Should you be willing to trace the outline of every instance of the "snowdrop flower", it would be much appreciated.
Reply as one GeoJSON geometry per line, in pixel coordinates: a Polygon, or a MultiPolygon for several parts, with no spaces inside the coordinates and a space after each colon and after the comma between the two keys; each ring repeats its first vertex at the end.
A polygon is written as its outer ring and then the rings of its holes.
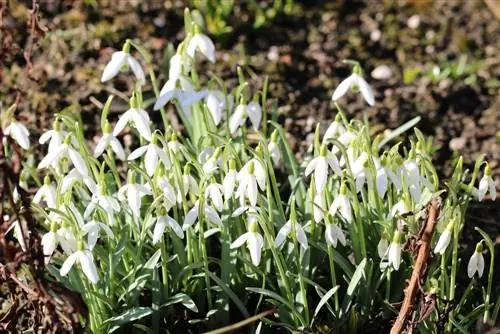
{"type": "Polygon", "coordinates": [[[489,191],[492,201],[495,201],[496,197],[496,188],[495,181],[493,180],[490,166],[487,164],[485,168],[484,175],[480,181],[479,186],[477,192],[477,197],[478,201],[482,201],[487,192],[489,191]]]}
{"type": "MultiPolygon", "coordinates": [[[[195,203],[195,204],[191,210],[187,213],[182,229],[186,230],[194,224],[198,218],[199,212],[199,199],[195,203]]],[[[216,211],[210,206],[205,203],[204,208],[205,217],[211,222],[223,227],[222,221],[216,211]]]]}
{"type": "MultiPolygon", "coordinates": [[[[64,252],[68,254],[73,253],[77,248],[77,239],[69,225],[67,221],[60,218],[61,223],[60,227],[56,232],[57,240],[61,246],[64,252]]],[[[81,216],[79,212],[77,214],[81,216]]]]}
{"type": "Polygon", "coordinates": [[[256,217],[249,216],[248,231],[236,239],[230,246],[231,249],[239,248],[246,243],[249,250],[251,259],[254,266],[258,266],[260,264],[262,248],[264,244],[263,236],[258,232],[258,222],[256,221],[256,217]]]}
{"type": "Polygon", "coordinates": [[[275,165],[278,165],[282,157],[281,154],[278,143],[278,134],[277,130],[274,130],[271,136],[270,140],[268,144],[268,150],[270,154],[272,160],[275,165]]]}
{"type": "Polygon", "coordinates": [[[250,202],[251,206],[256,206],[257,203],[258,187],[263,191],[265,190],[266,186],[266,173],[264,169],[260,163],[257,159],[250,159],[243,167],[238,174],[237,178],[239,185],[235,195],[235,197],[240,199],[240,202],[244,202],[245,196],[250,202]]]}
{"type": "Polygon", "coordinates": [[[181,193],[181,190],[179,186],[178,188],[177,195],[177,199],[178,203],[182,203],[183,198],[185,198],[188,193],[195,197],[199,196],[199,190],[198,183],[194,177],[190,174],[190,167],[191,166],[187,165],[184,168],[184,172],[182,176],[182,189],[183,193],[181,193]]]}
{"type": "Polygon", "coordinates": [[[382,259],[386,257],[387,251],[389,247],[389,245],[388,241],[383,234],[378,244],[377,245],[377,251],[380,258],[382,259]]]}
{"type": "Polygon", "coordinates": [[[143,185],[135,183],[135,176],[132,171],[129,175],[128,183],[124,185],[119,189],[118,194],[118,198],[123,201],[126,199],[129,206],[132,212],[135,217],[140,218],[141,198],[146,195],[153,195],[150,189],[143,185]]]}
{"type": "Polygon", "coordinates": [[[183,69],[185,63],[182,58],[182,54],[177,53],[171,57],[169,63],[169,78],[170,80],[174,80],[180,77],[182,73],[183,69]]]}
{"type": "Polygon", "coordinates": [[[298,222],[291,218],[286,224],[282,226],[277,235],[275,241],[275,247],[279,248],[283,245],[287,237],[292,233],[293,237],[296,238],[301,247],[305,250],[304,251],[308,249],[308,243],[307,238],[302,226],[298,222]]]}
{"type": "Polygon", "coordinates": [[[28,185],[26,181],[26,177],[24,173],[21,173],[19,177],[19,184],[15,186],[12,194],[14,203],[18,203],[21,198],[20,199],[20,194],[19,190],[21,189],[25,191],[28,189],[28,185]]]}
{"type": "Polygon", "coordinates": [[[63,143],[57,149],[50,152],[41,160],[38,166],[38,169],[46,168],[50,165],[57,165],[62,159],[67,158],[71,161],[80,174],[84,176],[88,176],[89,175],[87,166],[84,160],[80,154],[70,145],[71,141],[71,133],[65,138],[63,143]]]}
{"type": "Polygon", "coordinates": [[[320,151],[320,155],[312,159],[307,166],[305,171],[305,175],[308,176],[314,171],[314,178],[315,182],[316,192],[321,193],[326,185],[328,176],[328,167],[330,167],[337,175],[341,175],[342,173],[339,166],[339,162],[336,156],[330,152],[328,150],[326,146],[322,144],[320,151]]]}
{"type": "Polygon", "coordinates": [[[192,104],[200,100],[207,95],[206,91],[195,91],[193,86],[188,79],[183,76],[179,76],[179,77],[168,80],[164,85],[159,93],[159,97],[156,102],[154,106],[154,110],[158,110],[162,108],[169,102],[173,99],[177,99],[180,103],[183,109],[188,108],[192,104]]]}
{"type": "Polygon", "coordinates": [[[92,197],[91,201],[88,205],[84,213],[84,218],[88,218],[95,210],[99,206],[107,213],[108,221],[110,225],[114,225],[114,212],[120,212],[120,206],[118,200],[114,196],[108,195],[105,185],[101,184],[102,185],[91,187],[92,197]]]}
{"type": "Polygon", "coordinates": [[[349,198],[347,195],[347,189],[344,183],[341,184],[339,195],[335,199],[331,205],[329,211],[332,216],[336,215],[337,211],[339,211],[341,216],[350,224],[353,220],[353,216],[349,198]]]}
{"type": "Polygon", "coordinates": [[[174,232],[180,239],[184,239],[184,234],[183,230],[177,222],[176,220],[165,214],[159,216],[157,220],[154,228],[153,237],[153,245],[159,242],[167,226],[171,228],[174,232]]]}
{"type": "Polygon", "coordinates": [[[148,141],[151,141],[151,132],[149,124],[150,120],[148,113],[144,109],[140,108],[136,99],[135,94],[130,100],[130,108],[125,113],[121,115],[113,131],[113,136],[118,136],[123,130],[127,124],[132,123],[142,137],[148,141]]]}
{"type": "Polygon", "coordinates": [[[44,183],[36,193],[33,199],[33,202],[39,204],[43,199],[48,204],[46,205],[50,208],[55,208],[56,204],[56,189],[55,184],[51,183],[50,178],[49,176],[45,176],[44,181],[44,183]]]}
{"type": "Polygon", "coordinates": [[[389,179],[393,183],[395,187],[399,190],[401,189],[401,183],[400,181],[392,170],[386,166],[385,158],[383,157],[380,161],[374,158],[375,165],[376,169],[376,187],[378,196],[383,199],[387,191],[389,184],[389,179]]]}
{"type": "Polygon", "coordinates": [[[454,225],[454,220],[452,219],[448,224],[445,229],[442,233],[435,247],[434,252],[434,253],[442,255],[444,254],[451,240],[452,233],[454,225]]]}
{"type": "Polygon", "coordinates": [[[60,271],[61,276],[66,276],[76,262],[80,264],[83,272],[91,282],[95,284],[98,282],[99,278],[92,254],[90,250],[85,248],[83,242],[80,241],[78,244],[78,250],[72,254],[66,259],[61,268],[60,271]]]}
{"type": "MultiPolygon", "coordinates": [[[[203,158],[202,156],[205,152],[200,153],[199,159],[201,163],[203,164],[203,170],[205,174],[209,175],[213,173],[218,169],[221,164],[222,161],[221,156],[222,150],[219,146],[211,155],[207,155],[203,158]],[[203,162],[201,162],[202,160],[206,160],[203,162]]],[[[210,149],[206,153],[209,154],[210,149]]]]}
{"type": "Polygon", "coordinates": [[[310,190],[311,196],[313,192],[314,194],[313,199],[313,215],[314,221],[318,223],[319,222],[323,219],[324,219],[324,213],[326,210],[326,203],[325,198],[323,193],[314,193],[313,189],[311,186],[310,190]]]}
{"type": "Polygon", "coordinates": [[[227,99],[229,104],[228,108],[230,108],[232,104],[232,95],[226,96],[220,91],[208,91],[205,97],[205,103],[213,119],[216,126],[220,124],[222,117],[223,110],[226,108],[226,97],[227,99]]]}
{"type": "Polygon", "coordinates": [[[327,243],[335,248],[336,248],[339,241],[344,247],[346,244],[346,239],[344,233],[340,227],[335,224],[329,223],[326,224],[325,233],[325,239],[327,243]]]}
{"type": "Polygon", "coordinates": [[[222,185],[221,185],[217,183],[211,183],[206,187],[205,192],[205,198],[210,200],[213,205],[217,211],[221,212],[223,209],[223,202],[222,193],[223,189],[222,185]]]}
{"type": "Polygon", "coordinates": [[[397,230],[396,230],[394,234],[393,239],[389,247],[388,254],[388,260],[389,264],[393,266],[393,267],[396,271],[400,269],[399,268],[401,263],[401,244],[403,235],[397,230]]]}
{"type": "Polygon", "coordinates": [[[63,178],[61,184],[61,193],[64,193],[70,189],[76,182],[80,182],[82,181],[86,184],[89,189],[95,185],[95,183],[90,176],[83,176],[76,168],[72,168],[63,178]]]}
{"type": "MultiPolygon", "coordinates": [[[[160,188],[162,191],[165,202],[166,207],[169,209],[174,206],[176,202],[176,192],[180,192],[180,190],[176,191],[176,189],[170,182],[167,176],[165,175],[160,175],[156,177],[156,183],[160,188]]],[[[146,184],[145,186],[149,189],[151,190],[151,188],[150,184],[146,184]]],[[[182,202],[182,198],[177,198],[177,200],[180,204],[182,202]]],[[[178,196],[180,196],[179,193],[178,196]]]]}
{"type": "Polygon", "coordinates": [[[42,236],[41,243],[43,250],[45,264],[48,264],[53,253],[57,247],[58,242],[57,237],[56,230],[57,232],[57,225],[54,221],[50,226],[50,230],[42,236]]]}
{"type": "Polygon", "coordinates": [[[171,135],[170,140],[167,144],[169,150],[176,154],[180,151],[183,146],[178,140],[177,134],[174,130],[171,135]]]}
{"type": "Polygon", "coordinates": [[[411,195],[415,203],[419,203],[420,201],[422,191],[421,188],[421,177],[419,169],[417,162],[413,159],[407,159],[403,164],[401,168],[406,180],[407,185],[411,195]]]}
{"type": "Polygon", "coordinates": [[[346,94],[346,93],[350,88],[355,92],[360,91],[363,97],[367,103],[371,106],[373,106],[375,102],[374,98],[374,94],[371,88],[361,75],[361,70],[358,64],[354,66],[353,72],[350,76],[342,81],[333,93],[332,98],[333,101],[336,101],[346,94]]]}
{"type": "Polygon", "coordinates": [[[141,66],[137,60],[130,55],[130,43],[127,41],[124,46],[122,51],[118,51],[113,53],[110,61],[106,65],[102,74],[101,78],[101,82],[105,82],[115,77],[121,70],[130,66],[136,78],[140,83],[142,85],[144,85],[146,80],[144,72],[141,66]]]}
{"type": "Polygon", "coordinates": [[[203,55],[213,63],[215,62],[215,47],[213,43],[209,37],[204,34],[200,32],[200,29],[197,25],[195,28],[195,35],[191,38],[187,47],[186,52],[191,58],[194,58],[196,50],[200,51],[203,55]]]}
{"type": "Polygon", "coordinates": [[[101,230],[105,232],[108,238],[114,238],[114,235],[111,229],[105,224],[100,222],[94,221],[90,221],[82,227],[82,229],[83,235],[87,234],[88,241],[87,242],[89,250],[92,250],[96,244],[101,230]]]}
{"type": "MultiPolygon", "coordinates": [[[[18,220],[16,220],[12,222],[11,223],[9,227],[6,231],[6,234],[13,230],[13,234],[14,236],[18,241],[20,245],[23,252],[27,252],[28,246],[26,242],[29,238],[26,240],[24,239],[20,223],[18,220]]],[[[9,221],[10,219],[9,215],[4,215],[3,217],[4,223],[9,221]]],[[[27,232],[30,233],[30,231],[27,232]]]]}
{"type": "MultiPolygon", "coordinates": [[[[366,165],[368,158],[368,156],[365,151],[361,153],[355,161],[353,158],[353,149],[349,148],[347,151],[351,169],[352,174],[354,178],[356,186],[356,191],[359,193],[361,190],[363,185],[368,177],[370,177],[370,173],[366,167],[366,165]]],[[[342,160],[340,163],[342,164],[342,160]]]]}
{"type": "Polygon", "coordinates": [[[484,258],[482,254],[482,242],[479,242],[476,246],[474,254],[471,257],[468,263],[467,270],[469,278],[473,277],[476,271],[477,271],[479,277],[482,277],[484,270],[485,265],[484,258]]]}
{"type": "Polygon", "coordinates": [[[150,177],[152,176],[156,170],[159,161],[163,162],[163,166],[167,169],[171,167],[171,162],[166,152],[157,145],[157,139],[156,135],[153,135],[149,144],[143,146],[136,149],[129,155],[128,160],[134,160],[145,154],[144,163],[146,171],[150,177]]]}
{"type": "Polygon", "coordinates": [[[105,149],[109,146],[111,147],[113,151],[120,160],[125,160],[125,153],[123,148],[121,144],[115,136],[111,132],[111,127],[108,121],[106,119],[103,131],[103,135],[100,139],[94,151],[94,157],[96,158],[102,155],[105,149]]]}
{"type": "Polygon", "coordinates": [[[329,142],[330,140],[338,137],[346,132],[346,130],[343,124],[342,123],[342,119],[340,114],[337,114],[334,121],[331,123],[324,134],[322,143],[325,144],[329,142]]]}
{"type": "Polygon", "coordinates": [[[246,111],[247,113],[253,128],[256,132],[259,129],[262,118],[262,108],[259,103],[255,100],[251,102],[247,105],[246,111]]]}
{"type": "Polygon", "coordinates": [[[57,117],[53,124],[53,129],[45,132],[40,136],[39,141],[40,144],[45,144],[49,140],[48,152],[56,151],[61,145],[64,139],[68,132],[62,130],[61,122],[57,117]]]}
{"type": "Polygon", "coordinates": [[[236,164],[235,162],[232,158],[229,162],[229,170],[225,177],[224,178],[222,186],[223,186],[224,197],[227,202],[232,196],[235,188],[238,172],[237,174],[236,168],[236,164]]]}
{"type": "Polygon", "coordinates": [[[23,124],[19,122],[14,119],[9,125],[5,128],[4,133],[6,136],[9,136],[17,142],[23,149],[28,150],[30,146],[29,133],[27,129],[23,124]]]}
{"type": "Polygon", "coordinates": [[[398,215],[403,215],[409,212],[409,210],[404,199],[401,199],[394,205],[390,212],[388,216],[388,218],[392,218],[398,215]]]}
{"type": "Polygon", "coordinates": [[[233,114],[230,118],[229,124],[230,130],[231,135],[234,135],[241,126],[245,123],[247,116],[247,105],[243,104],[239,104],[235,109],[234,113],[233,114]]]}

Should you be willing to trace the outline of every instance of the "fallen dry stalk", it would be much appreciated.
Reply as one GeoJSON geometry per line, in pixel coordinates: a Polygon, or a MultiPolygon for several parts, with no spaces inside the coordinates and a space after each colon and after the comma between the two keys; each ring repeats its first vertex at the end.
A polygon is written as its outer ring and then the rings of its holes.
{"type": "Polygon", "coordinates": [[[430,251],[431,243],[434,231],[436,218],[438,217],[439,207],[439,200],[434,199],[431,204],[425,225],[418,241],[418,253],[410,281],[405,293],[405,298],[397,318],[391,330],[390,334],[398,334],[402,332],[405,327],[406,323],[413,311],[414,302],[420,290],[420,282],[425,279],[425,270],[430,251]]]}
{"type": "Polygon", "coordinates": [[[273,308],[246,319],[234,324],[217,329],[212,331],[206,332],[203,334],[215,334],[232,333],[237,330],[254,322],[274,313],[276,310],[273,308]]]}

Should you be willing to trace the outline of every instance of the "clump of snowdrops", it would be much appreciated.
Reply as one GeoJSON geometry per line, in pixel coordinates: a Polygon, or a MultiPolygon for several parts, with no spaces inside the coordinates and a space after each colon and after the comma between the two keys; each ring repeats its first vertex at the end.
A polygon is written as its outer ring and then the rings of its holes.
{"type": "MultiPolygon", "coordinates": [[[[227,87],[215,74],[203,86],[196,68],[199,59],[217,60],[213,42],[186,10],[186,36],[169,62],[168,77],[161,90],[148,53],[136,41],[126,40],[122,50],[114,53],[102,74],[102,82],[133,73],[137,82],[128,102],[131,107],[114,122],[107,117],[113,98],[108,99],[101,112],[101,137],[95,146],[85,139],[81,117],[64,111],[56,115],[52,126],[38,140],[49,146],[40,162],[26,161],[19,188],[34,182],[40,185],[32,201],[41,225],[47,230],[41,240],[49,275],[81,294],[89,310],[88,330],[96,333],[112,332],[124,326],[152,332],[190,326],[199,330],[226,325],[274,307],[274,314],[252,325],[258,331],[275,326],[291,330],[330,327],[352,331],[395,318],[414,262],[413,254],[403,246],[420,231],[431,199],[441,198],[441,207],[437,230],[432,241],[434,253],[427,265],[427,278],[420,287],[435,305],[417,322],[419,332],[468,331],[480,316],[485,321],[495,321],[500,305],[492,303],[493,243],[485,233],[477,228],[478,247],[467,250],[470,259],[459,259],[459,240],[469,202],[496,195],[490,168],[483,158],[478,159],[472,171],[465,170],[459,157],[450,180],[440,180],[432,162],[433,142],[416,129],[409,140],[397,141],[402,133],[411,129],[416,121],[372,138],[368,121],[348,120],[338,104],[344,94],[359,94],[372,106],[375,97],[357,62],[347,62],[354,70],[334,91],[333,121],[324,134],[318,125],[311,148],[299,161],[290,148],[283,127],[266,117],[276,112],[267,108],[267,79],[260,91],[251,89],[242,70],[238,70],[239,86],[227,87]],[[183,130],[173,128],[163,107],[173,104],[183,125],[183,130]],[[457,272],[467,270],[471,283],[457,292],[457,272]],[[146,101],[141,90],[147,83],[152,86],[156,99],[146,101]],[[124,132],[133,136],[132,148],[122,144],[124,132]],[[151,123],[151,116],[160,114],[163,125],[151,123]],[[487,283],[476,280],[487,275],[487,283]],[[485,263],[486,249],[490,262],[485,263]]],[[[26,151],[30,146],[28,130],[12,117],[4,132],[26,151]]]]}

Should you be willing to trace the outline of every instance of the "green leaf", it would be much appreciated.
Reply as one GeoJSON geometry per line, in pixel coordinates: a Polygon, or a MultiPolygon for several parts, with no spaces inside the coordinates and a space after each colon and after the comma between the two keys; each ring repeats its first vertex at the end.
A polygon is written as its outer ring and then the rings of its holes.
{"type": "Polygon", "coordinates": [[[197,307],[193,300],[187,295],[183,293],[179,293],[175,295],[169,298],[169,299],[166,303],[161,306],[162,308],[165,307],[175,304],[180,303],[185,307],[190,310],[197,313],[199,312],[197,307]]]}
{"type": "Polygon", "coordinates": [[[394,130],[393,130],[383,139],[382,140],[378,146],[379,150],[387,143],[413,127],[419,122],[421,118],[420,116],[416,116],[416,117],[405,123],[400,126],[394,130]]]}
{"type": "Polygon", "coordinates": [[[351,297],[356,288],[364,275],[364,271],[367,261],[365,257],[359,264],[356,269],[352,277],[347,290],[347,294],[351,297]]]}
{"type": "Polygon", "coordinates": [[[244,304],[238,297],[229,287],[229,286],[218,277],[211,272],[209,271],[205,271],[208,276],[223,290],[234,303],[238,308],[244,317],[248,318],[250,315],[244,304]]]}
{"type": "Polygon", "coordinates": [[[313,318],[313,322],[314,320],[318,314],[321,309],[327,302],[337,291],[339,287],[338,285],[331,289],[322,297],[317,306],[314,312],[313,318]]]}
{"type": "Polygon", "coordinates": [[[130,322],[146,317],[153,313],[152,309],[148,307],[137,307],[128,310],[122,313],[121,315],[107,319],[104,323],[107,323],[112,322],[114,326],[119,326],[124,324],[130,322]]]}

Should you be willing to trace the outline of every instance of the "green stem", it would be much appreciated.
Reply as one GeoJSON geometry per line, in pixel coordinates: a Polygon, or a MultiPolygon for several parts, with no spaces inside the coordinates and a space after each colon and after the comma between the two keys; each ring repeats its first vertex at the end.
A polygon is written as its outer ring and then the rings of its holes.
{"type": "MultiPolygon", "coordinates": [[[[332,284],[332,288],[336,286],[337,287],[335,266],[333,254],[331,245],[328,245],[328,252],[330,271],[332,284]]],[[[340,307],[339,304],[338,293],[335,293],[333,297],[334,297],[334,302],[335,312],[339,312],[340,307]]]]}

